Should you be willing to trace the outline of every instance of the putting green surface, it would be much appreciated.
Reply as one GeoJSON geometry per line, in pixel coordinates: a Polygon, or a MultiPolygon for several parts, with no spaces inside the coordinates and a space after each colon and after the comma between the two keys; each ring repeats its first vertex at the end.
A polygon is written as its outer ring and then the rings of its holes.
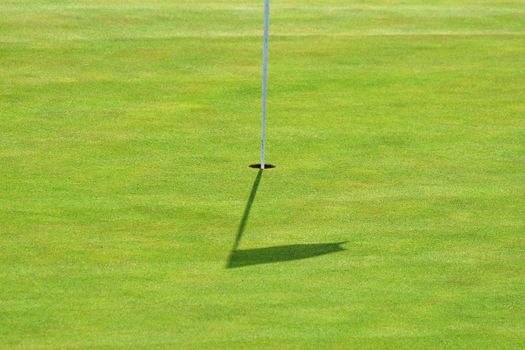
{"type": "Polygon", "coordinates": [[[525,1],[414,1],[276,0],[272,2],[267,160],[278,167],[260,173],[247,165],[259,162],[262,1],[3,0],[0,6],[0,349],[374,349],[378,348],[427,349],[512,349],[525,347],[525,1]]]}

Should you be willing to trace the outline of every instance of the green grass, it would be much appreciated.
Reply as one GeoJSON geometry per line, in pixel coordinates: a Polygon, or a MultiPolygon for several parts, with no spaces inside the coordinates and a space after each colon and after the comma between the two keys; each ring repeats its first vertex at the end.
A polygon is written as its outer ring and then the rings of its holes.
{"type": "Polygon", "coordinates": [[[525,133],[525,1],[415,1],[273,0],[272,7],[268,141],[268,160],[278,167],[264,172],[249,202],[257,172],[246,165],[258,162],[262,1],[161,0],[3,0],[0,9],[0,348],[11,349],[352,349],[401,348],[406,349],[525,348],[525,133]],[[316,245],[343,242],[344,250],[316,256],[316,245]],[[241,235],[237,268],[226,268],[237,233],[241,235]],[[238,232],[243,216],[247,220],[244,229],[238,232]]]}

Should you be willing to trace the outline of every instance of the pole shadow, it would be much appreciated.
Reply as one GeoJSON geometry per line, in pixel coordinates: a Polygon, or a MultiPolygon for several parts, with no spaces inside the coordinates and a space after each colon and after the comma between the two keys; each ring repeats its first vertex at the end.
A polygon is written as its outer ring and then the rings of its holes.
{"type": "Polygon", "coordinates": [[[247,203],[237,232],[235,241],[232,249],[232,253],[237,250],[244,232],[245,228],[251,209],[252,205],[254,201],[262,175],[264,169],[259,169],[251,190],[249,198],[247,203]]]}
{"type": "Polygon", "coordinates": [[[269,247],[250,249],[238,249],[250,214],[252,205],[255,199],[263,171],[263,169],[259,169],[251,190],[247,203],[242,216],[233,246],[227,261],[226,268],[236,268],[253,265],[273,263],[305,259],[346,250],[342,245],[347,242],[324,243],[304,244],[299,244],[269,247]]]}

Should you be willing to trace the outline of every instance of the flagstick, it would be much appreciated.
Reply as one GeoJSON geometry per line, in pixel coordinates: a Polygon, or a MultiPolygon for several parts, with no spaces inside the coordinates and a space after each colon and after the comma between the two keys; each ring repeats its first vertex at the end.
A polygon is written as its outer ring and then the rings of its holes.
{"type": "Polygon", "coordinates": [[[269,27],[270,5],[270,0],[265,0],[264,7],[264,37],[263,58],[262,93],[262,131],[261,154],[261,169],[265,169],[265,142],[266,120],[266,108],[268,77],[268,62],[269,40],[269,27]]]}

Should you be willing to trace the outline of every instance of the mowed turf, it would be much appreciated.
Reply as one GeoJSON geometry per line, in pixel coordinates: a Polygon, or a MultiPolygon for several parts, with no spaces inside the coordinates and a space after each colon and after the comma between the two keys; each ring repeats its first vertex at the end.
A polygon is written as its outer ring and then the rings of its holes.
{"type": "Polygon", "coordinates": [[[278,167],[261,173],[246,166],[259,161],[262,1],[3,0],[0,6],[0,349],[374,349],[378,348],[429,349],[511,349],[525,347],[525,1],[418,1],[272,0],[267,160],[278,167]]]}

